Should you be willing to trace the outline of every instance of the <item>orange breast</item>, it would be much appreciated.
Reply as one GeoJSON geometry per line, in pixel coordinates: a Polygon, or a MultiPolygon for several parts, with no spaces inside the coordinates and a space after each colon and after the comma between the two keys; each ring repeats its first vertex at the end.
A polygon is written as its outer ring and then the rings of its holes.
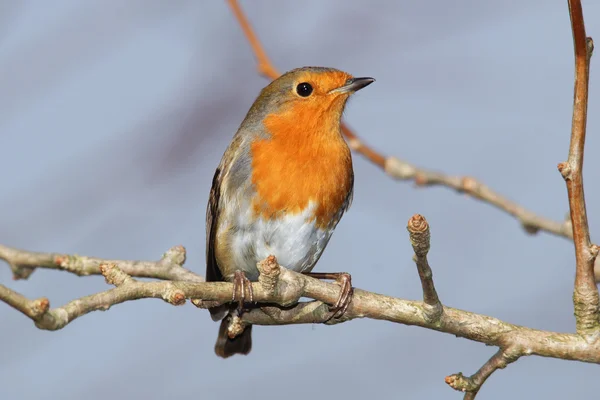
{"type": "Polygon", "coordinates": [[[257,193],[253,205],[255,213],[267,218],[276,218],[288,213],[298,213],[304,210],[312,200],[316,205],[315,214],[317,226],[324,229],[343,206],[352,187],[353,178],[351,154],[339,131],[339,116],[322,109],[311,109],[310,105],[302,104],[302,107],[291,107],[282,114],[271,114],[264,119],[264,126],[272,137],[255,141],[251,146],[253,172],[251,177],[257,193]]]}

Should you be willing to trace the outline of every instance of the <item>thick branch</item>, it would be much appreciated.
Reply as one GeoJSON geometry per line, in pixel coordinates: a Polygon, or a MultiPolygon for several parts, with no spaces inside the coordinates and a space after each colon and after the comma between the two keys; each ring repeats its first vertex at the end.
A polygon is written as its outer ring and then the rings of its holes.
{"type": "MultiPolygon", "coordinates": [[[[470,177],[449,176],[442,173],[430,171],[393,157],[386,156],[371,148],[360,139],[347,124],[342,123],[342,132],[347,139],[350,147],[386,172],[391,177],[395,179],[413,181],[418,186],[441,186],[455,190],[492,205],[516,218],[528,233],[535,233],[542,231],[567,238],[572,238],[571,223],[551,220],[538,215],[503,196],[470,177]]],[[[240,6],[237,0],[227,0],[257,59],[257,66],[259,73],[270,79],[276,79],[280,74],[268,57],[261,43],[240,6]]]]}
{"type": "MultiPolygon", "coordinates": [[[[534,355],[595,363],[600,363],[600,341],[589,343],[577,334],[565,334],[531,329],[515,325],[490,317],[448,307],[437,322],[432,322],[428,316],[428,306],[423,302],[406,300],[355,289],[353,300],[343,318],[334,322],[341,322],[357,318],[371,318],[432,329],[490,345],[506,348],[512,346],[523,349],[524,355],[534,355]]],[[[0,287],[0,299],[17,309],[32,319],[40,329],[53,330],[61,329],[77,318],[93,311],[108,309],[112,306],[127,301],[145,298],[160,298],[172,304],[181,304],[184,299],[199,299],[219,303],[230,303],[233,284],[224,282],[140,281],[132,279],[115,265],[109,264],[101,269],[108,281],[119,286],[112,289],[75,300],[61,307],[32,312],[33,303],[17,293],[4,287],[0,287]]],[[[334,304],[339,296],[339,285],[326,282],[271,265],[267,277],[262,278],[262,283],[254,286],[254,300],[260,303],[277,304],[284,307],[276,312],[274,307],[257,308],[243,314],[243,320],[249,323],[265,325],[277,325],[303,323],[322,323],[331,317],[326,304],[334,304]],[[295,305],[302,296],[318,301],[295,305]]]]}
{"type": "Polygon", "coordinates": [[[589,72],[589,64],[593,49],[593,40],[586,37],[582,8],[580,0],[569,0],[569,10],[573,35],[575,59],[575,78],[572,129],[568,160],[559,164],[558,168],[566,182],[573,233],[576,261],[575,285],[573,299],[574,303],[577,331],[589,340],[597,340],[600,333],[599,308],[599,296],[594,274],[594,263],[598,253],[598,247],[591,244],[587,217],[583,183],[583,167],[587,112],[589,72]]]}
{"type": "Polygon", "coordinates": [[[27,279],[36,268],[46,268],[66,271],[80,276],[101,275],[100,266],[104,264],[117,264],[121,270],[131,276],[169,280],[182,280],[194,282],[203,282],[204,278],[187,269],[182,266],[186,258],[186,249],[182,246],[176,246],[168,250],[159,261],[139,261],[109,260],[91,257],[53,253],[44,253],[27,251],[9,247],[0,244],[0,259],[7,262],[13,272],[14,279],[27,279]]]}

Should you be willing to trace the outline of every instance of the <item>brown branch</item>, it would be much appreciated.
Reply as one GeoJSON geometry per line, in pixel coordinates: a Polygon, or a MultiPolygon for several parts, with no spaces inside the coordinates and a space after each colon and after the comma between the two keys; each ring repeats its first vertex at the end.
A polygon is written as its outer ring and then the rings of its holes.
{"type": "Polygon", "coordinates": [[[497,353],[488,360],[476,373],[469,377],[464,376],[461,372],[454,374],[445,378],[445,382],[454,389],[460,391],[465,392],[464,400],[473,400],[476,396],[482,386],[492,373],[499,369],[503,369],[509,364],[516,361],[520,356],[524,354],[523,351],[515,346],[504,349],[499,349],[497,353]]]}
{"type": "MultiPolygon", "coordinates": [[[[420,168],[397,158],[383,155],[370,147],[362,141],[346,123],[342,123],[341,128],[342,132],[348,140],[350,148],[363,156],[381,169],[394,179],[413,181],[418,187],[433,186],[442,186],[469,195],[474,198],[492,205],[517,219],[528,233],[535,233],[542,231],[566,238],[572,239],[572,231],[570,223],[566,221],[556,221],[538,215],[503,196],[474,179],[470,177],[452,176],[420,168]]],[[[227,0],[253,51],[257,60],[257,68],[259,73],[270,79],[276,79],[280,74],[268,57],[261,43],[240,6],[237,0],[227,0]]]]}
{"type": "Polygon", "coordinates": [[[466,176],[452,176],[437,172],[415,167],[414,165],[394,157],[387,157],[385,163],[385,171],[390,177],[400,180],[413,180],[418,187],[435,186],[442,186],[470,196],[493,206],[517,219],[526,232],[533,234],[542,231],[570,239],[572,238],[572,230],[570,221],[559,222],[538,215],[515,202],[505,197],[474,178],[466,176]]]}
{"type": "Polygon", "coordinates": [[[66,271],[80,276],[101,275],[100,266],[104,264],[117,264],[121,270],[131,276],[169,280],[181,280],[195,282],[203,282],[204,278],[187,269],[182,266],[186,258],[186,249],[182,246],[175,246],[167,251],[159,261],[136,261],[112,260],[55,253],[49,253],[31,252],[5,246],[0,244],[0,260],[6,261],[13,272],[13,279],[27,279],[36,268],[46,268],[66,271]]]}
{"type": "Polygon", "coordinates": [[[257,68],[259,73],[264,76],[273,80],[277,78],[280,74],[268,57],[260,41],[255,34],[249,22],[238,3],[236,0],[227,0],[227,1],[247,38],[257,59],[257,68]]]}
{"type": "Polygon", "coordinates": [[[575,82],[571,139],[569,149],[568,160],[559,164],[558,168],[566,182],[573,233],[576,261],[575,287],[573,297],[575,312],[577,332],[589,340],[597,340],[600,335],[599,306],[599,296],[594,274],[594,265],[598,252],[598,246],[591,244],[588,224],[582,176],[586,130],[589,72],[589,64],[593,49],[593,40],[586,37],[582,8],[580,0],[569,0],[569,10],[573,35],[575,59],[575,82]]]}
{"type": "Polygon", "coordinates": [[[428,317],[432,323],[438,321],[443,311],[443,308],[436,291],[433,280],[433,274],[427,259],[427,255],[430,249],[430,233],[429,224],[422,215],[416,214],[409,219],[407,227],[409,233],[409,237],[415,254],[413,258],[417,266],[418,271],[422,286],[424,303],[428,306],[428,317]]]}
{"type": "MultiPolygon", "coordinates": [[[[447,307],[436,323],[428,317],[429,306],[423,302],[400,299],[361,290],[355,289],[353,300],[343,318],[333,323],[337,323],[357,318],[370,318],[423,327],[499,347],[520,349],[518,355],[535,355],[600,364],[600,341],[589,343],[579,335],[537,330],[515,325],[487,316],[447,307]]],[[[118,286],[112,289],[75,300],[61,307],[50,309],[45,299],[38,300],[40,311],[32,311],[37,305],[10,289],[0,286],[0,299],[20,311],[33,320],[38,328],[49,330],[61,329],[74,320],[92,311],[105,310],[116,304],[144,298],[160,298],[171,304],[182,304],[184,299],[200,299],[221,304],[230,302],[233,284],[224,282],[138,281],[123,272],[118,265],[108,264],[99,269],[108,282],[118,286]]],[[[243,322],[264,325],[275,325],[325,322],[330,316],[327,304],[334,304],[339,294],[339,285],[325,282],[281,268],[275,263],[269,262],[270,268],[261,268],[261,283],[254,287],[254,299],[261,304],[277,304],[283,307],[279,310],[272,306],[253,309],[243,314],[243,322]],[[296,304],[301,297],[317,300],[312,302],[296,304]]]]}

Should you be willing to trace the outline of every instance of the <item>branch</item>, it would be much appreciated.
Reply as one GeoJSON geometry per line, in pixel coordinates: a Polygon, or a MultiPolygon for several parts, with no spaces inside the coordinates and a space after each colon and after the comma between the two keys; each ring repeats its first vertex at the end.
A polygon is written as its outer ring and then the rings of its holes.
{"type": "MultiPolygon", "coordinates": [[[[532,234],[542,231],[559,236],[572,239],[572,229],[569,221],[556,221],[538,215],[503,196],[485,185],[470,177],[452,176],[420,168],[412,164],[397,158],[383,155],[370,147],[361,140],[346,123],[342,123],[341,128],[342,132],[348,140],[350,148],[363,156],[381,169],[394,179],[413,181],[418,187],[435,186],[442,186],[470,196],[481,201],[492,205],[517,219],[528,233],[532,234]]],[[[227,0],[256,57],[258,72],[269,79],[276,79],[280,74],[268,57],[261,43],[252,28],[237,0],[227,0]]]]}
{"type": "Polygon", "coordinates": [[[184,303],[186,298],[184,292],[178,288],[176,284],[170,281],[160,282],[141,282],[137,281],[113,264],[104,264],[99,267],[100,272],[105,276],[107,283],[114,284],[116,288],[72,301],[62,307],[51,309],[48,299],[44,298],[33,300],[29,300],[20,294],[0,284],[0,299],[33,320],[38,328],[51,331],[61,329],[74,320],[93,311],[106,311],[112,306],[127,301],[144,298],[160,298],[174,305],[180,305],[184,303]]]}
{"type": "MultiPolygon", "coordinates": [[[[589,343],[579,335],[537,330],[511,324],[498,319],[453,308],[445,307],[438,321],[430,321],[430,306],[424,302],[401,299],[362,290],[355,289],[352,303],[342,318],[328,323],[339,323],[358,318],[370,318],[423,327],[494,346],[517,349],[515,355],[535,355],[600,364],[600,341],[589,343]]],[[[185,299],[200,299],[213,305],[231,302],[233,284],[226,282],[136,281],[116,264],[103,264],[99,269],[108,282],[117,286],[112,289],[72,301],[61,307],[51,309],[47,299],[30,300],[4,286],[0,286],[0,299],[33,320],[39,329],[54,330],[63,328],[74,320],[92,311],[107,310],[114,305],[143,298],[158,298],[175,305],[183,304],[185,299]]],[[[242,315],[243,322],[261,325],[279,325],[305,323],[324,323],[331,317],[327,304],[335,304],[339,294],[339,285],[318,280],[280,267],[273,256],[260,265],[261,276],[253,291],[255,301],[266,306],[262,308],[256,305],[242,315]],[[310,302],[297,304],[301,297],[317,300],[310,302]],[[281,305],[280,310],[272,305],[281,305]]]]}
{"type": "Polygon", "coordinates": [[[594,274],[594,265],[598,252],[598,246],[591,244],[587,217],[582,175],[586,129],[588,94],[589,70],[589,64],[593,49],[593,40],[586,37],[582,8],[580,0],[569,0],[569,10],[573,35],[575,59],[575,79],[572,129],[568,160],[559,164],[558,168],[566,182],[570,211],[576,259],[575,287],[573,297],[575,312],[577,332],[589,340],[597,340],[600,335],[599,306],[599,296],[594,274]]]}
{"type": "Polygon", "coordinates": [[[121,270],[131,276],[138,277],[152,278],[164,280],[179,280],[195,282],[204,282],[204,278],[183,267],[186,257],[186,249],[182,246],[174,246],[166,252],[159,261],[134,261],[112,260],[55,253],[43,253],[26,251],[6,246],[0,244],[0,259],[8,263],[13,273],[13,279],[27,279],[36,268],[45,268],[66,271],[80,276],[101,275],[100,265],[105,264],[117,264],[121,270]]]}

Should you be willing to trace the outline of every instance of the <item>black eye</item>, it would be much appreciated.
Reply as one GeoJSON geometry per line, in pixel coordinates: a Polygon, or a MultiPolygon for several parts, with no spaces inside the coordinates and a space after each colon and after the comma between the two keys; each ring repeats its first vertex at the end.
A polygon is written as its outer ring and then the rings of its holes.
{"type": "Polygon", "coordinates": [[[304,82],[297,85],[296,90],[298,94],[299,95],[303,97],[307,97],[310,96],[313,91],[313,87],[308,83],[304,82]]]}

